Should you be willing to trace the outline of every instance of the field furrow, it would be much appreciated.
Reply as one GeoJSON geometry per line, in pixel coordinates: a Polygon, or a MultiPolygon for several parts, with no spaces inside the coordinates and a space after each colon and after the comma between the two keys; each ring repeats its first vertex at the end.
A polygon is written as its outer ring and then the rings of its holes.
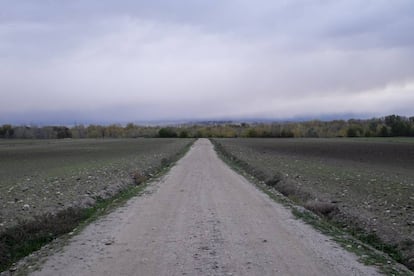
{"type": "Polygon", "coordinates": [[[396,139],[390,141],[383,139],[227,139],[214,139],[223,153],[250,173],[275,188],[295,201],[337,223],[363,240],[387,252],[396,259],[413,268],[414,262],[414,142],[396,139]]]}

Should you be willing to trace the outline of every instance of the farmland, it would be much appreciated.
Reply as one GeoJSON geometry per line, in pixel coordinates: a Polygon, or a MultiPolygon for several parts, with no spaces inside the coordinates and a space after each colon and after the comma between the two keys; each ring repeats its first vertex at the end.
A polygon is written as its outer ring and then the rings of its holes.
{"type": "Polygon", "coordinates": [[[92,207],[97,200],[110,197],[134,182],[133,176],[139,175],[145,178],[152,176],[162,167],[169,163],[193,141],[192,139],[87,139],[83,140],[0,140],[0,234],[4,229],[12,227],[20,222],[30,220],[34,217],[48,213],[54,213],[72,207],[92,207]]]}
{"type": "Polygon", "coordinates": [[[324,216],[342,227],[375,245],[381,242],[381,247],[393,253],[395,258],[399,259],[412,268],[414,263],[414,140],[406,138],[378,139],[366,138],[368,139],[214,139],[217,149],[235,163],[262,181],[274,187],[294,201],[324,216]]]}

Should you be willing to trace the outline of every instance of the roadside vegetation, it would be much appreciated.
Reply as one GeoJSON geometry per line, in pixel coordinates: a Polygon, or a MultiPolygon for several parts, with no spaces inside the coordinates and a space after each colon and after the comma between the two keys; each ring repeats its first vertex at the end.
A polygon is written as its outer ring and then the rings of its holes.
{"type": "Polygon", "coordinates": [[[396,261],[414,269],[414,158],[414,141],[403,138],[383,139],[371,139],[226,139],[213,139],[216,148],[226,159],[268,186],[275,189],[298,204],[326,219],[330,223],[351,234],[355,237],[386,253],[396,261]]]}
{"type": "Polygon", "coordinates": [[[82,140],[6,140],[0,141],[0,205],[0,271],[6,269],[14,262],[61,235],[70,232],[82,222],[98,214],[115,200],[119,201],[136,194],[147,180],[154,177],[165,168],[180,158],[192,143],[193,139],[86,139],[82,140]]]}
{"type": "Polygon", "coordinates": [[[244,123],[236,123],[229,121],[212,121],[181,124],[173,126],[164,127],[154,126],[141,126],[130,123],[124,126],[119,124],[114,124],[105,126],[99,125],[76,125],[72,127],[58,126],[46,126],[42,127],[32,126],[18,126],[6,125],[0,126],[0,138],[19,139],[55,139],[72,138],[76,139],[81,138],[126,138],[149,137],[175,138],[176,137],[184,138],[219,137],[225,138],[246,137],[268,137],[279,138],[306,137],[310,138],[323,137],[398,137],[403,136],[410,137],[414,137],[414,117],[409,118],[396,115],[392,115],[381,118],[376,118],[365,120],[357,120],[353,119],[349,120],[319,121],[292,122],[244,123]]]}

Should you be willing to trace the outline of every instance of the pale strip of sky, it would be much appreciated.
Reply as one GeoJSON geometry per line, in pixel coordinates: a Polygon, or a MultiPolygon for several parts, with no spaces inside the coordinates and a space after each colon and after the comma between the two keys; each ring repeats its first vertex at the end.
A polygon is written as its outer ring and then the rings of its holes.
{"type": "Polygon", "coordinates": [[[41,123],[55,117],[57,123],[67,123],[75,120],[87,123],[91,121],[116,122],[174,119],[264,118],[283,119],[300,117],[313,118],[353,114],[363,116],[378,116],[390,114],[413,115],[414,91],[414,2],[407,0],[350,0],[238,1],[234,0],[208,1],[197,0],[175,1],[70,1],[0,0],[0,94],[1,98],[0,123],[12,122],[41,123]]]}

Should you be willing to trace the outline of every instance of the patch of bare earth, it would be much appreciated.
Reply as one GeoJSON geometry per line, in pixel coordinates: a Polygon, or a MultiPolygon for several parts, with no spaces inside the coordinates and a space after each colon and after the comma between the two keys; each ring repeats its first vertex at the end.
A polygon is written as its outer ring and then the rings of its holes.
{"type": "Polygon", "coordinates": [[[367,241],[390,254],[393,258],[402,262],[413,269],[414,265],[414,143],[381,140],[331,139],[216,139],[228,156],[251,173],[287,196],[311,210],[323,215],[367,241]]]}
{"type": "Polygon", "coordinates": [[[0,140],[0,271],[11,264],[15,259],[25,255],[34,249],[62,234],[69,232],[81,221],[87,217],[83,209],[95,206],[98,201],[110,198],[129,187],[139,184],[152,176],[164,166],[168,164],[194,140],[190,139],[87,139],[83,140],[0,140]]]}

